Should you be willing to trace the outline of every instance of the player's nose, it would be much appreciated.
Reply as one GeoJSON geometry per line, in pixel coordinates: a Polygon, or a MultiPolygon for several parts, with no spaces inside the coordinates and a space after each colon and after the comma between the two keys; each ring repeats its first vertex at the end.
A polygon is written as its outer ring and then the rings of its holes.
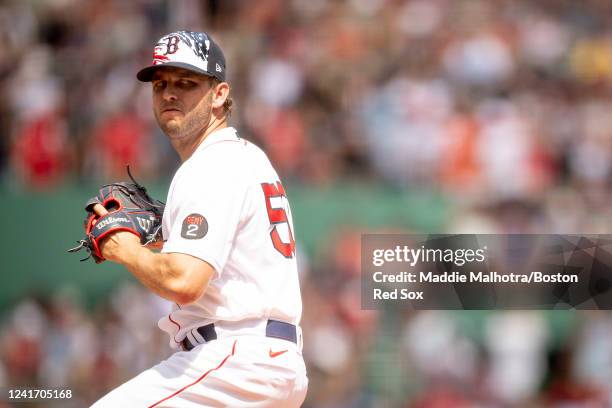
{"type": "Polygon", "coordinates": [[[158,91],[158,95],[165,101],[173,101],[177,99],[178,99],[178,91],[176,87],[169,81],[158,91]]]}
{"type": "Polygon", "coordinates": [[[177,94],[175,91],[174,87],[170,86],[168,86],[163,90],[162,94],[162,98],[166,101],[174,101],[178,99],[177,94]]]}

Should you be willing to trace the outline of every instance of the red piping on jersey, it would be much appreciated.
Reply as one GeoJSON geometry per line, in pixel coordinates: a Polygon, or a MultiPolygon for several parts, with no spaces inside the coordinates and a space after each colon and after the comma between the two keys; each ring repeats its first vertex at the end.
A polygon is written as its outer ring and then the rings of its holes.
{"type": "MultiPolygon", "coordinates": [[[[181,328],[180,324],[179,324],[171,318],[171,312],[168,316],[168,319],[178,327],[178,331],[182,330],[181,329],[181,328]]],[[[174,340],[176,344],[180,344],[182,342],[177,341],[175,337],[176,336],[173,336],[173,340],[174,340]]]]}
{"type": "Polygon", "coordinates": [[[204,379],[207,375],[213,371],[220,369],[226,362],[230,357],[234,355],[237,341],[235,339],[232,349],[231,353],[226,356],[217,367],[211,369],[206,372],[200,377],[195,381],[174,392],[174,393],[160,400],[152,405],[148,406],[148,408],[152,408],[169,399],[177,395],[185,390],[190,387],[198,383],[204,379]]]}

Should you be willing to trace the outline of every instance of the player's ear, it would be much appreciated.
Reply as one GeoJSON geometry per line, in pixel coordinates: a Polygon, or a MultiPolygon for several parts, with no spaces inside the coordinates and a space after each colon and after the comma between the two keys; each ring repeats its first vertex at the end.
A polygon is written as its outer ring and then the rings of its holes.
{"type": "Polygon", "coordinates": [[[226,82],[221,82],[217,84],[213,83],[212,93],[213,91],[212,102],[212,108],[214,109],[218,108],[222,108],[229,94],[230,90],[229,84],[226,82]]]}

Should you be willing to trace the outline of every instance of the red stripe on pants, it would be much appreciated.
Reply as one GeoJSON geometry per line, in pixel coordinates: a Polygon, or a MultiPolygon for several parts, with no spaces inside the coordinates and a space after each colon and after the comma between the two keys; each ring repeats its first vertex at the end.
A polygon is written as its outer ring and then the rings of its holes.
{"type": "Polygon", "coordinates": [[[191,383],[176,391],[170,395],[151,405],[147,408],[151,408],[155,407],[161,403],[168,400],[173,397],[179,394],[188,388],[198,383],[204,379],[207,375],[213,371],[220,369],[232,355],[234,355],[236,346],[237,340],[236,340],[233,345],[231,353],[227,355],[217,367],[211,369],[206,372],[200,377],[195,381],[191,383]]]}

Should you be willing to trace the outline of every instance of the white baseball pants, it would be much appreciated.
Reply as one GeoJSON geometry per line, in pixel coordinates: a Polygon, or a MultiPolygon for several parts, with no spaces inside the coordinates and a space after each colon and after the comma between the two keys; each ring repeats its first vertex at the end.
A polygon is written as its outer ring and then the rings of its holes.
{"type": "Polygon", "coordinates": [[[289,341],[257,335],[241,335],[225,337],[200,345],[189,351],[180,351],[120,386],[95,403],[91,408],[101,408],[174,407],[178,408],[225,407],[284,407],[299,407],[304,401],[308,383],[305,366],[300,347],[289,341]]]}

